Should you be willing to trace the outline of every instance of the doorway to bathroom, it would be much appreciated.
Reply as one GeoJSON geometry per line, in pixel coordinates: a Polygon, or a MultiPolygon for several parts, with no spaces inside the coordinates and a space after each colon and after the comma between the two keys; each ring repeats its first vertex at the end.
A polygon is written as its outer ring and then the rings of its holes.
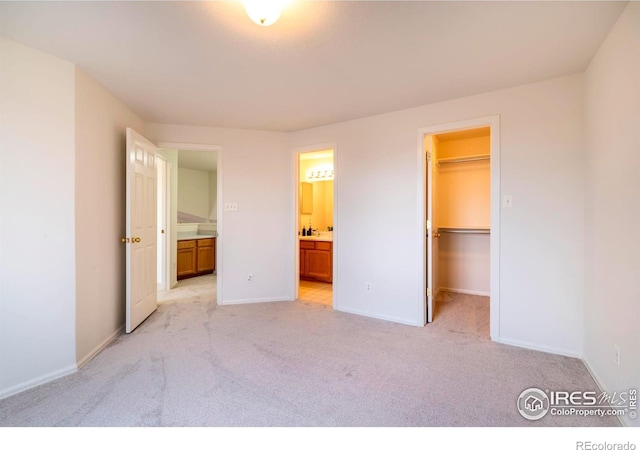
{"type": "Polygon", "coordinates": [[[296,299],[303,302],[320,304],[326,307],[333,307],[334,259],[335,248],[334,233],[334,185],[335,177],[333,148],[320,148],[296,153],[296,183],[295,218],[297,235],[295,248],[296,254],[296,299]]]}
{"type": "MultiPolygon", "coordinates": [[[[158,158],[166,163],[166,176],[158,175],[158,234],[158,272],[164,274],[164,280],[158,279],[158,302],[203,300],[217,302],[220,286],[219,277],[221,266],[220,249],[222,245],[218,235],[221,228],[219,209],[221,192],[220,184],[221,154],[221,146],[198,144],[186,144],[159,142],[158,158]],[[165,218],[162,226],[161,217],[165,218]]],[[[162,172],[162,163],[157,168],[162,172]]]]}

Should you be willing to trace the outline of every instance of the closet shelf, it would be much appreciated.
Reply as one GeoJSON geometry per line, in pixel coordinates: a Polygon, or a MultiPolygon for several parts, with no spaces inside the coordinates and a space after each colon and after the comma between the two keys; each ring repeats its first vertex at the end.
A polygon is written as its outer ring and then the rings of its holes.
{"type": "Polygon", "coordinates": [[[438,159],[437,162],[438,165],[444,164],[457,163],[470,162],[475,161],[490,160],[490,154],[484,154],[482,155],[476,155],[460,157],[444,158],[438,159]]]}
{"type": "Polygon", "coordinates": [[[438,233],[451,233],[472,234],[490,234],[490,228],[474,228],[452,227],[442,227],[438,228],[438,233]]]}

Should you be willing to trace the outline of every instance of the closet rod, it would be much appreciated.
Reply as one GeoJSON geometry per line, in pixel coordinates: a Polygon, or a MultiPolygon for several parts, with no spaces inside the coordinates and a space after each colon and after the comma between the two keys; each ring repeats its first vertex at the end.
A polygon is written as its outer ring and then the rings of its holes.
{"type": "Polygon", "coordinates": [[[472,234],[490,234],[490,228],[437,228],[439,233],[445,232],[443,233],[451,233],[472,234]]]}
{"type": "Polygon", "coordinates": [[[443,158],[437,161],[438,165],[443,164],[455,163],[468,162],[486,160],[490,160],[490,155],[479,155],[475,156],[465,157],[443,158]]]}

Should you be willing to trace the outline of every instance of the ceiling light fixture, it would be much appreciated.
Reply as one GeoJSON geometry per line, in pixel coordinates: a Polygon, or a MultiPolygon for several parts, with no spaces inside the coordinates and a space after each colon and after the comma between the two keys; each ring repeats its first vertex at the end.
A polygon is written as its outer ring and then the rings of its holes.
{"type": "Polygon", "coordinates": [[[268,26],[276,22],[280,16],[283,9],[289,1],[287,0],[243,0],[245,9],[249,17],[257,24],[263,26],[268,26]]]}

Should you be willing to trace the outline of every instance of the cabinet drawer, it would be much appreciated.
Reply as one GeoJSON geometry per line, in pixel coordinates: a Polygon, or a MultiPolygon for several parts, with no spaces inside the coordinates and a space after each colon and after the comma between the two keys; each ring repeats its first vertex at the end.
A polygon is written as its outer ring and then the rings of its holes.
{"type": "Polygon", "coordinates": [[[207,239],[198,239],[197,242],[197,246],[200,247],[208,246],[212,246],[213,244],[214,239],[210,238],[205,238],[207,239]]]}
{"type": "Polygon", "coordinates": [[[300,243],[300,248],[309,249],[315,249],[315,242],[311,241],[307,241],[301,240],[300,243]]]}
{"type": "Polygon", "coordinates": [[[185,241],[178,241],[177,244],[177,249],[181,249],[194,248],[196,247],[196,242],[193,240],[187,240],[185,241]]]}
{"type": "Polygon", "coordinates": [[[323,250],[327,251],[331,250],[332,246],[332,243],[330,242],[318,241],[320,242],[316,242],[316,249],[319,250],[323,250]]]}

